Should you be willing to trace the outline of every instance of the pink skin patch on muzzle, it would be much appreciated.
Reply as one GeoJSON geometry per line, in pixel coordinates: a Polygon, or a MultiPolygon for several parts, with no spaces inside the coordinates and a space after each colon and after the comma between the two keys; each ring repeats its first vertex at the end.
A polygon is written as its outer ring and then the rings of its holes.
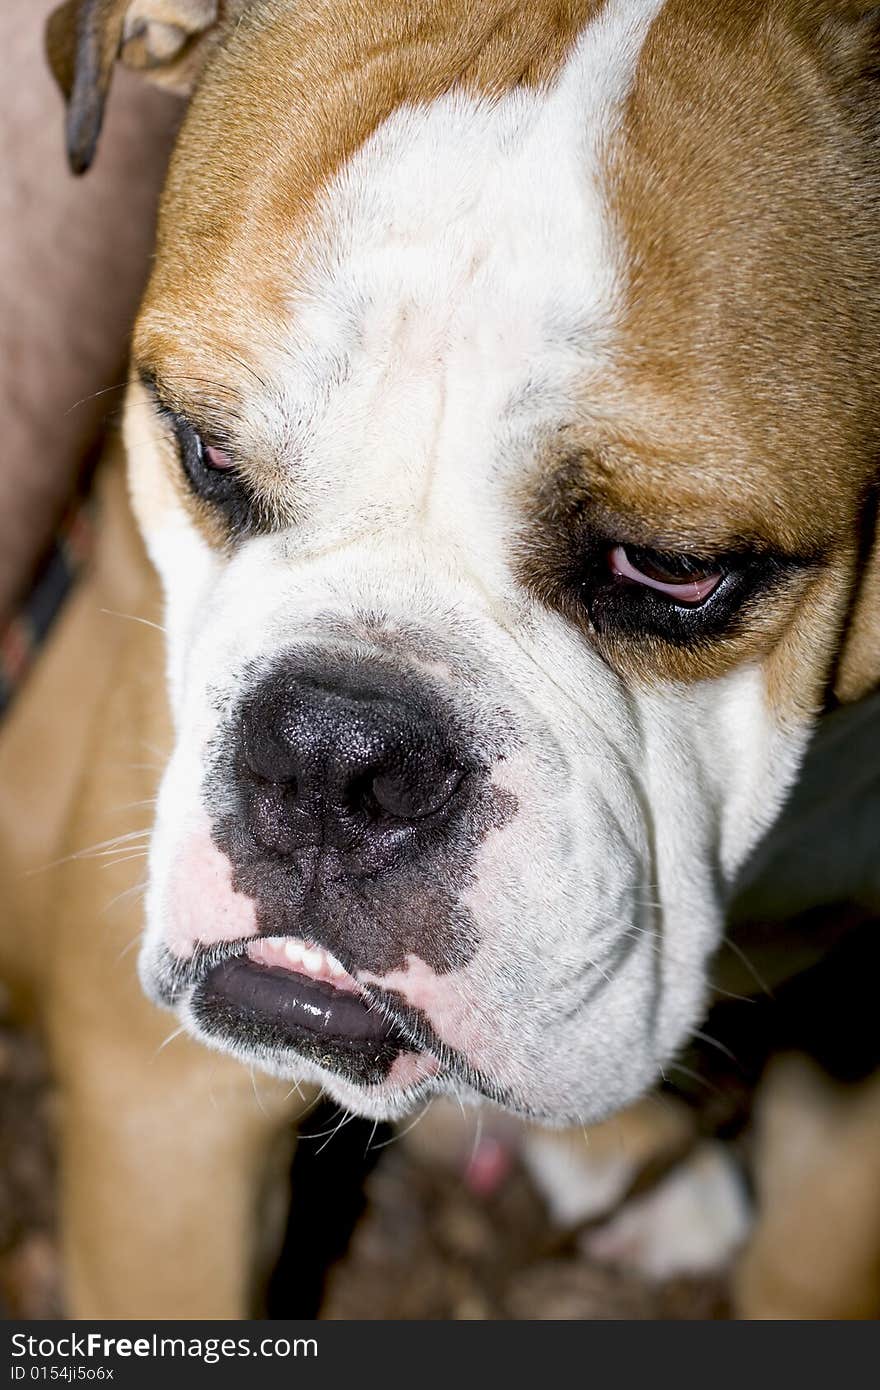
{"type": "Polygon", "coordinates": [[[215,846],[207,832],[195,834],[186,842],[171,871],[168,895],[167,945],[180,958],[190,958],[196,946],[206,946],[245,939],[256,934],[257,928],[255,904],[251,899],[233,888],[231,862],[215,846]]]}
{"type": "Polygon", "coordinates": [[[416,1086],[425,1080],[436,1075],[440,1068],[439,1060],[430,1053],[419,1053],[408,1051],[400,1054],[391,1065],[384,1087],[405,1090],[416,1086]]]}
{"type": "MultiPolygon", "coordinates": [[[[207,831],[197,831],[187,839],[172,868],[169,879],[167,945],[179,959],[190,959],[197,948],[245,940],[258,935],[255,901],[234,889],[230,861],[215,845],[207,831]]],[[[405,969],[378,976],[362,971],[353,979],[333,957],[314,944],[287,937],[254,940],[247,953],[255,964],[288,969],[347,992],[369,984],[393,992],[424,1014],[439,1037],[455,1047],[473,1042],[473,1013],[453,977],[439,975],[416,956],[408,955],[405,969]]],[[[408,1091],[437,1074],[441,1065],[432,1053],[406,1050],[395,1059],[379,1091],[408,1091]]]]}
{"type": "Polygon", "coordinates": [[[405,968],[393,970],[381,976],[365,971],[357,972],[357,982],[397,994],[412,1007],[420,1011],[438,1037],[449,1046],[474,1057],[482,1053],[481,1043],[485,1042],[475,1024],[473,1001],[469,990],[462,988],[462,972],[440,975],[416,955],[407,954],[405,968]]]}

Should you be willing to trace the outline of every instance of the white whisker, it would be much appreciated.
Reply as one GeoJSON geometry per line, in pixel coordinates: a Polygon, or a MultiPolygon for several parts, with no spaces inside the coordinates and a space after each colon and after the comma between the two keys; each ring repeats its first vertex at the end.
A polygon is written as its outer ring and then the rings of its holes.
{"type": "Polygon", "coordinates": [[[182,1034],[186,1031],[185,1026],[181,1025],[170,1033],[158,1047],[153,1055],[154,1061],[166,1047],[182,1034]]]}
{"type": "Polygon", "coordinates": [[[155,630],[164,635],[166,634],[166,628],[160,624],[139,615],[130,614],[104,608],[98,611],[104,615],[110,616],[140,624],[155,630]]]}

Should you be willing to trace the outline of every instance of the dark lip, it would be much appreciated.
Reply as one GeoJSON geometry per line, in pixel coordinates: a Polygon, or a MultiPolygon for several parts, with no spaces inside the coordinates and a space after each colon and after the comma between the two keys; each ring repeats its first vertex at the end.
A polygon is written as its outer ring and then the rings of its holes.
{"type": "Polygon", "coordinates": [[[256,1057],[292,1057],[315,1064],[358,1086],[376,1087],[387,1082],[396,1059],[410,1047],[408,1041],[362,994],[338,989],[298,973],[258,963],[241,954],[233,954],[210,969],[189,999],[189,1013],[204,1037],[214,1038],[235,1052],[256,1057]]]}
{"type": "MultiPolygon", "coordinates": [[[[396,1054],[405,1051],[432,1055],[440,1065],[435,1080],[445,1077],[461,1082],[501,1107],[520,1113],[522,1108],[507,1088],[471,1065],[465,1056],[439,1038],[422,1012],[410,1005],[394,992],[358,985],[361,998],[385,1021],[392,1035],[391,1046],[396,1054]]],[[[210,973],[225,962],[245,957],[249,946],[258,940],[279,934],[272,932],[210,946],[197,946],[192,956],[186,960],[175,957],[166,947],[158,994],[166,1007],[174,1008],[189,1000],[191,1009],[210,973]]],[[[301,1054],[302,1048],[290,1043],[280,1043],[281,1050],[301,1054]]],[[[345,1074],[345,1068],[328,1062],[329,1068],[345,1074]]],[[[353,974],[357,967],[350,961],[342,964],[353,974]]]]}
{"type": "MultiPolygon", "coordinates": [[[[182,960],[166,949],[159,973],[159,994],[164,1005],[171,1008],[202,998],[207,982],[216,972],[234,969],[234,962],[246,962],[248,947],[269,933],[235,941],[196,947],[191,957],[182,960]]],[[[355,996],[360,1002],[362,1012],[383,1025],[383,1029],[396,1040],[397,1050],[428,1052],[439,1059],[443,1055],[450,1058],[454,1055],[436,1035],[421,1013],[391,992],[359,985],[355,996]]],[[[277,970],[248,962],[251,969],[278,977],[279,988],[303,998],[303,1008],[311,1013],[313,1024],[318,1024],[320,1012],[328,1013],[327,1005],[345,1006],[345,992],[284,970],[277,970]]],[[[327,1018],[323,1030],[325,1035],[333,1037],[331,1021],[327,1018]]]]}
{"type": "Polygon", "coordinates": [[[293,1048],[298,1038],[317,1039],[339,1047],[408,1047],[408,1042],[375,1005],[371,1005],[362,993],[339,989],[328,983],[314,980],[302,974],[253,962],[245,955],[238,954],[227,958],[208,972],[200,987],[201,998],[213,1000],[217,1007],[274,1022],[281,1035],[289,1034],[293,1048]]]}

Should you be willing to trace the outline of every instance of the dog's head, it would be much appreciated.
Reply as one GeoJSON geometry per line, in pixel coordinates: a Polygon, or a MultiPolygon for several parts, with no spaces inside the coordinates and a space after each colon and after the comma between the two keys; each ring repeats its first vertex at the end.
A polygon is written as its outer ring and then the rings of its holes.
{"type": "Polygon", "coordinates": [[[645,1090],[700,1019],[730,881],[789,789],[815,716],[829,697],[852,698],[880,675],[872,599],[880,338],[880,96],[875,89],[877,7],[832,3],[582,0],[561,4],[304,0],[218,6],[202,0],[85,1],[68,38],[92,45],[91,124],[70,105],[74,163],[86,163],[115,52],[201,71],[164,193],[154,274],[136,327],[126,427],[135,507],[166,592],[170,695],[177,740],[159,796],[141,971],[146,988],[204,1039],[286,1076],[315,1078],[352,1109],[388,1115],[441,1088],[556,1120],[593,1120],[645,1090]]]}

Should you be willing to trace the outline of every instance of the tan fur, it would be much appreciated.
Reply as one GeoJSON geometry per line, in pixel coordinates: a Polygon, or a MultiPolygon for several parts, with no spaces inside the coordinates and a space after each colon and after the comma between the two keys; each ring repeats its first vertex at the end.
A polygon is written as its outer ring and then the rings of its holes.
{"type": "Polygon", "coordinates": [[[835,695],[843,702],[857,700],[874,688],[880,679],[880,533],[864,568],[854,599],[846,639],[840,655],[835,684],[835,695]]]}
{"type": "MultiPolygon", "coordinates": [[[[668,0],[649,34],[627,106],[625,132],[606,176],[626,247],[627,303],[621,358],[614,381],[589,385],[586,425],[573,424],[541,464],[532,515],[558,514],[546,548],[553,552],[574,508],[585,498],[617,519],[619,532],[639,544],[699,553],[744,539],[822,561],[820,569],[772,595],[733,641],[685,651],[612,646],[608,655],[625,674],[690,680],[719,674],[747,658],[764,661],[772,701],[783,715],[807,716],[821,706],[861,569],[859,517],[874,521],[867,500],[876,478],[880,413],[876,385],[880,368],[880,183],[870,128],[828,101],[826,56],[807,25],[809,7],[759,1],[732,7],[690,0],[668,0]]],[[[852,698],[880,679],[880,612],[874,579],[859,604],[837,694],[852,698]]],[[[530,527],[525,573],[539,588],[546,571],[530,527]]]]}
{"type": "MultiPolygon", "coordinates": [[[[629,301],[630,373],[668,403],[689,440],[678,468],[667,468],[648,493],[664,488],[687,515],[694,486],[729,526],[772,536],[795,553],[821,549],[828,561],[822,580],[807,591],[787,635],[767,663],[771,693],[782,708],[817,706],[857,575],[859,528],[853,524],[877,469],[876,442],[880,428],[876,383],[880,368],[879,183],[867,109],[863,124],[828,101],[828,60],[815,29],[821,10],[833,17],[844,7],[755,2],[734,7],[669,0],[650,34],[628,111],[628,130],[614,177],[633,267],[629,301]],[[699,122],[700,162],[693,160],[699,122]]],[[[876,645],[874,681],[880,677],[880,644],[876,645]]]]}

